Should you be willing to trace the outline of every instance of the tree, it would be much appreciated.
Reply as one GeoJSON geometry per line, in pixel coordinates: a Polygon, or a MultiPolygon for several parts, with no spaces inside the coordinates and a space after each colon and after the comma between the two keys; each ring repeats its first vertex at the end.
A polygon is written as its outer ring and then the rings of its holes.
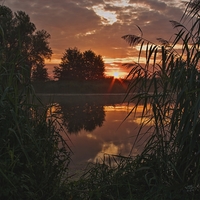
{"type": "Polygon", "coordinates": [[[85,74],[87,78],[87,79],[91,80],[100,79],[104,77],[104,70],[105,72],[104,63],[102,57],[99,55],[94,55],[96,54],[92,51],[90,50],[83,52],[83,57],[85,68],[85,74]]]}
{"type": "Polygon", "coordinates": [[[83,67],[82,56],[81,52],[76,48],[72,49],[70,48],[66,50],[66,51],[61,59],[61,62],[59,66],[60,67],[56,66],[54,68],[54,78],[58,78],[60,80],[67,80],[82,79],[83,74],[80,73],[83,71],[83,67]]]}
{"type": "MultiPolygon", "coordinates": [[[[0,35],[1,55],[1,64],[4,64],[9,71],[9,63],[15,63],[15,69],[26,76],[26,80],[30,80],[32,73],[31,71],[34,67],[37,71],[39,64],[41,68],[45,68],[43,64],[45,59],[50,59],[52,54],[52,50],[49,46],[48,38],[49,40],[50,36],[46,31],[42,30],[36,31],[36,27],[30,20],[29,16],[25,12],[19,11],[13,14],[10,8],[4,6],[0,6],[0,30],[1,34],[0,35]]],[[[45,79],[47,77],[42,77],[45,79]]]]}
{"type": "Polygon", "coordinates": [[[54,78],[58,79],[59,80],[90,80],[99,79],[104,77],[104,63],[102,58],[100,55],[96,55],[93,51],[89,50],[82,53],[76,48],[70,49],[72,48],[68,48],[65,52],[62,58],[61,57],[61,62],[59,66],[55,66],[54,69],[54,78]]]}
{"type": "Polygon", "coordinates": [[[44,67],[46,65],[43,63],[39,63],[41,64],[36,64],[33,69],[32,76],[32,80],[35,81],[35,80],[40,81],[45,81],[49,80],[47,69],[44,67]]]}
{"type": "Polygon", "coordinates": [[[43,60],[51,55],[51,51],[47,44],[45,39],[48,35],[43,31],[35,32],[35,26],[29,20],[28,16],[21,12],[17,13],[14,18],[11,10],[6,7],[0,6],[0,134],[0,186],[0,199],[62,199],[63,194],[66,189],[67,177],[65,180],[62,178],[67,176],[68,164],[70,160],[70,149],[68,152],[67,144],[60,133],[61,127],[56,126],[56,116],[51,116],[51,106],[44,106],[36,96],[30,81],[31,67],[37,65],[42,72],[44,64],[43,60]]]}

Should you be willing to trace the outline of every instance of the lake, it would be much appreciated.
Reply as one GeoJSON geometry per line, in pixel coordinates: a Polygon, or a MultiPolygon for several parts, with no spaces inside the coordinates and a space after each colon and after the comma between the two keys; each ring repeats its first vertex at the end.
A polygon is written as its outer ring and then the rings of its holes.
{"type": "Polygon", "coordinates": [[[53,95],[39,95],[42,101],[46,104],[53,104],[52,112],[59,116],[63,123],[67,134],[68,135],[62,134],[73,152],[72,159],[70,166],[72,168],[80,169],[88,162],[95,162],[102,159],[105,154],[129,156],[131,152],[131,156],[137,155],[142,150],[145,137],[141,137],[138,143],[132,148],[138,132],[139,125],[142,108],[137,111],[136,115],[132,114],[127,118],[126,118],[135,104],[128,104],[129,97],[124,101],[125,94],[85,94],[67,95],[61,94],[53,95]]]}

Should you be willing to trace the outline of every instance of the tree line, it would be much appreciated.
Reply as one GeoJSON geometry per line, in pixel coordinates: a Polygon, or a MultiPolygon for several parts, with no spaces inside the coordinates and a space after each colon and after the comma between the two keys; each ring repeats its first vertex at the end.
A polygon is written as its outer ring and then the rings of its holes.
{"type": "Polygon", "coordinates": [[[76,47],[74,48],[68,48],[61,59],[61,63],[57,66],[54,67],[54,78],[60,80],[95,80],[104,78],[104,70],[105,70],[104,66],[104,62],[101,56],[100,55],[96,55],[92,50],[88,50],[83,52],[80,52],[76,47]]]}
{"type": "MultiPolygon", "coordinates": [[[[45,59],[50,59],[53,53],[53,52],[49,44],[50,34],[44,30],[37,30],[35,25],[30,21],[30,17],[23,11],[18,11],[13,13],[11,9],[5,6],[1,5],[0,8],[0,41],[1,49],[0,47],[1,54],[0,63],[7,69],[9,73],[9,64],[15,63],[15,69],[20,73],[25,75],[27,81],[33,80],[34,81],[44,81],[49,80],[49,77],[47,69],[45,66],[45,59]]],[[[101,55],[96,55],[92,50],[88,50],[84,52],[80,52],[76,47],[66,49],[61,60],[60,66],[55,66],[53,71],[55,79],[60,80],[91,80],[100,79],[104,77],[104,62],[101,55]]]]}

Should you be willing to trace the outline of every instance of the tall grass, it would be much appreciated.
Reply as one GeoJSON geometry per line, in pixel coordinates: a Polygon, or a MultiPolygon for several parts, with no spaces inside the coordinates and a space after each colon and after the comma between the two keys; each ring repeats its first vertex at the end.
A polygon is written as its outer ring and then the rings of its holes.
{"type": "MultiPolygon", "coordinates": [[[[131,45],[140,45],[140,49],[138,61],[133,64],[129,75],[138,79],[133,78],[129,88],[129,92],[133,92],[138,85],[138,80],[141,80],[140,85],[142,92],[137,95],[133,95],[131,100],[138,100],[132,111],[136,112],[140,101],[144,102],[142,118],[149,118],[149,122],[153,123],[151,130],[151,135],[141,156],[143,165],[149,167],[150,177],[148,181],[151,185],[152,194],[159,195],[159,198],[167,195],[166,193],[162,194],[163,191],[168,190],[168,196],[174,193],[181,195],[189,187],[193,188],[193,191],[190,191],[191,198],[196,198],[197,192],[199,198],[200,192],[200,137],[199,133],[200,129],[200,83],[199,60],[200,56],[199,51],[200,24],[199,23],[199,1],[190,1],[187,5],[185,12],[180,22],[171,21],[172,24],[178,31],[172,42],[159,38],[158,39],[161,45],[155,45],[140,37],[133,35],[126,35],[122,37],[131,45]],[[140,64],[140,57],[145,56],[146,60],[145,64],[140,64]],[[146,45],[146,52],[142,51],[143,45],[146,45]],[[149,89],[153,87],[153,92],[149,89]]],[[[141,122],[141,131],[144,124],[141,122]]]]}
{"type": "MultiPolygon", "coordinates": [[[[0,199],[66,199],[63,195],[65,190],[68,166],[70,159],[70,151],[67,145],[59,133],[59,128],[56,123],[56,119],[49,114],[49,108],[44,107],[34,94],[34,90],[29,81],[30,69],[28,66],[20,66],[20,55],[16,55],[12,60],[6,60],[7,52],[2,45],[0,48],[0,186],[0,199]]],[[[3,42],[3,31],[1,28],[1,39],[3,42]]]]}
{"type": "Polygon", "coordinates": [[[125,64],[131,68],[129,75],[132,81],[130,82],[128,94],[133,96],[129,99],[135,103],[131,113],[137,112],[138,106],[143,103],[143,108],[138,136],[141,134],[144,126],[151,123],[151,128],[146,132],[149,136],[142,153],[133,159],[130,152],[130,158],[124,158],[118,155],[118,158],[110,156],[109,159],[114,159],[116,165],[107,164],[104,159],[103,164],[98,163],[87,172],[79,182],[74,183],[78,189],[79,193],[73,194],[75,198],[90,199],[177,199],[200,199],[200,101],[200,75],[199,66],[200,50],[199,52],[200,41],[199,0],[191,0],[187,5],[183,16],[179,22],[171,21],[172,25],[177,31],[172,41],[167,41],[161,38],[157,38],[161,45],[154,44],[140,36],[132,35],[126,35],[121,38],[125,39],[131,46],[140,45],[140,49],[137,61],[131,64],[125,64]],[[146,63],[141,63],[141,57],[146,57],[146,63]],[[145,52],[142,48],[146,46],[145,52]]]}

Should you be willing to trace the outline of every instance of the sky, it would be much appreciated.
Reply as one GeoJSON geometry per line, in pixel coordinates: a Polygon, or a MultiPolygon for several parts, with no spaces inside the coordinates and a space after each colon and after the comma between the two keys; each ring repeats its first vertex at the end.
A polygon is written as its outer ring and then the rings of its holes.
{"type": "Polygon", "coordinates": [[[122,36],[129,34],[139,35],[141,33],[136,26],[140,27],[143,33],[143,37],[153,42],[156,42],[156,38],[162,38],[168,40],[174,34],[174,30],[169,21],[172,20],[179,21],[184,11],[185,5],[181,0],[31,0],[0,0],[0,3],[8,7],[14,12],[19,11],[23,11],[30,16],[30,20],[35,24],[37,30],[46,30],[51,36],[49,41],[53,54],[51,60],[47,60],[46,63],[50,77],[52,77],[52,72],[53,66],[58,66],[66,49],[76,47],[82,52],[88,50],[92,50],[97,55],[101,55],[105,63],[106,71],[105,70],[106,75],[111,76],[115,75],[124,78],[130,70],[121,65],[124,63],[131,63],[137,58],[138,52],[137,48],[130,47],[126,41],[122,39],[122,36]]]}

